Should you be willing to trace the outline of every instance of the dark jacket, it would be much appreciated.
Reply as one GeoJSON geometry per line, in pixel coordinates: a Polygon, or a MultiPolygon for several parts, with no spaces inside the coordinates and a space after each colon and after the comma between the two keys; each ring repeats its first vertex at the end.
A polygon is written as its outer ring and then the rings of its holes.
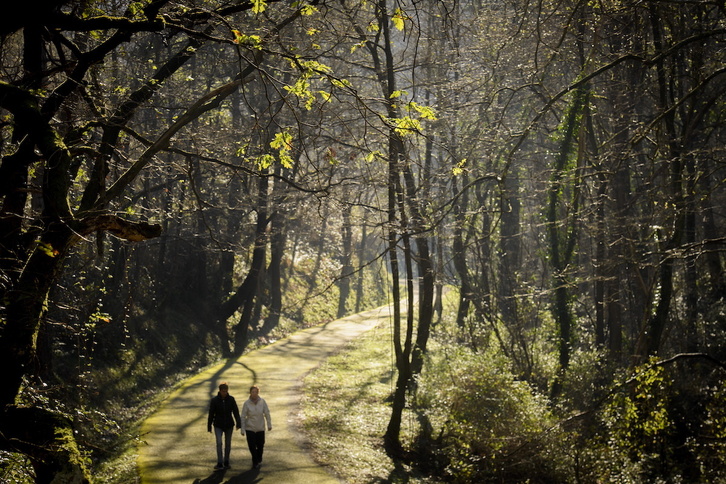
{"type": "Polygon", "coordinates": [[[235,400],[230,394],[224,400],[219,394],[212,398],[210,402],[207,427],[210,432],[212,425],[221,428],[226,429],[235,425],[237,429],[241,428],[241,421],[238,407],[235,400]]]}

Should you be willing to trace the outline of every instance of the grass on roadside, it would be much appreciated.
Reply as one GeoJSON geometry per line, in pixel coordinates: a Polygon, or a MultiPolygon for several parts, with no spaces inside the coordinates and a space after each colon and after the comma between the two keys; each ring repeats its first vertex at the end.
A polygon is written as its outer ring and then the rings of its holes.
{"type": "MultiPolygon", "coordinates": [[[[391,347],[391,333],[389,325],[383,324],[366,333],[351,343],[340,353],[330,358],[320,367],[305,378],[302,411],[304,429],[312,445],[314,456],[318,462],[329,467],[346,483],[355,484],[387,482],[425,483],[436,482],[423,476],[418,476],[409,468],[393,461],[383,450],[383,437],[391,414],[390,401],[395,382],[394,359],[391,347]]],[[[401,432],[404,445],[417,433],[417,425],[412,415],[405,414],[401,432]]]]}

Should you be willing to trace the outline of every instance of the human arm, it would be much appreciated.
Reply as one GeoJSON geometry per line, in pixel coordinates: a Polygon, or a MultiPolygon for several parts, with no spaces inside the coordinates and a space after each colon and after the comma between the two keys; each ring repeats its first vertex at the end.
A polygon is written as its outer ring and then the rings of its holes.
{"type": "Polygon", "coordinates": [[[208,432],[212,432],[212,424],[214,417],[214,399],[210,400],[208,415],[207,428],[208,432]]]}
{"type": "Polygon", "coordinates": [[[240,418],[240,425],[241,435],[245,436],[245,424],[249,410],[247,401],[245,401],[242,407],[242,410],[240,418]]]}
{"type": "Polygon", "coordinates": [[[265,401],[264,405],[263,410],[265,418],[267,422],[267,426],[269,431],[273,430],[272,429],[271,415],[267,404],[265,401]]]}
{"type": "Polygon", "coordinates": [[[237,429],[241,429],[242,425],[242,423],[238,406],[235,399],[234,401],[233,399],[232,406],[232,410],[233,416],[235,423],[237,429]]]}

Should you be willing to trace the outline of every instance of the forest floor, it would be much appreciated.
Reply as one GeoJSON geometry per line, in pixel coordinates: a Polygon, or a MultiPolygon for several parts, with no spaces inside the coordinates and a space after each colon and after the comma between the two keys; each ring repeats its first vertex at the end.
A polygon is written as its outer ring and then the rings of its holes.
{"type": "Polygon", "coordinates": [[[210,368],[186,381],[170,395],[156,412],[145,421],[142,427],[142,443],[139,447],[138,462],[142,484],[187,483],[191,484],[300,483],[311,484],[340,483],[340,479],[313,459],[300,424],[300,406],[303,378],[355,338],[390,318],[390,306],[383,307],[303,330],[273,344],[210,368]],[[250,384],[258,384],[271,410],[273,430],[268,432],[263,467],[253,471],[245,440],[238,431],[233,438],[231,468],[220,472],[213,471],[216,460],[214,435],[206,431],[208,400],[217,393],[217,385],[223,381],[229,382],[231,395],[235,396],[240,407],[246,398],[250,384]]]}

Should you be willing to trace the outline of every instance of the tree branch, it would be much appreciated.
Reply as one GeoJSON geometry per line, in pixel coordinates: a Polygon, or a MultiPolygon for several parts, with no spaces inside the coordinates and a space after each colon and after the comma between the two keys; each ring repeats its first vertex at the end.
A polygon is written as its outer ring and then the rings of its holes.
{"type": "Polygon", "coordinates": [[[162,229],[160,224],[154,224],[146,222],[135,222],[126,220],[116,215],[110,214],[104,214],[86,217],[73,223],[75,231],[78,236],[85,236],[98,231],[106,231],[119,238],[130,241],[135,242],[146,240],[160,236],[162,229]]]}

